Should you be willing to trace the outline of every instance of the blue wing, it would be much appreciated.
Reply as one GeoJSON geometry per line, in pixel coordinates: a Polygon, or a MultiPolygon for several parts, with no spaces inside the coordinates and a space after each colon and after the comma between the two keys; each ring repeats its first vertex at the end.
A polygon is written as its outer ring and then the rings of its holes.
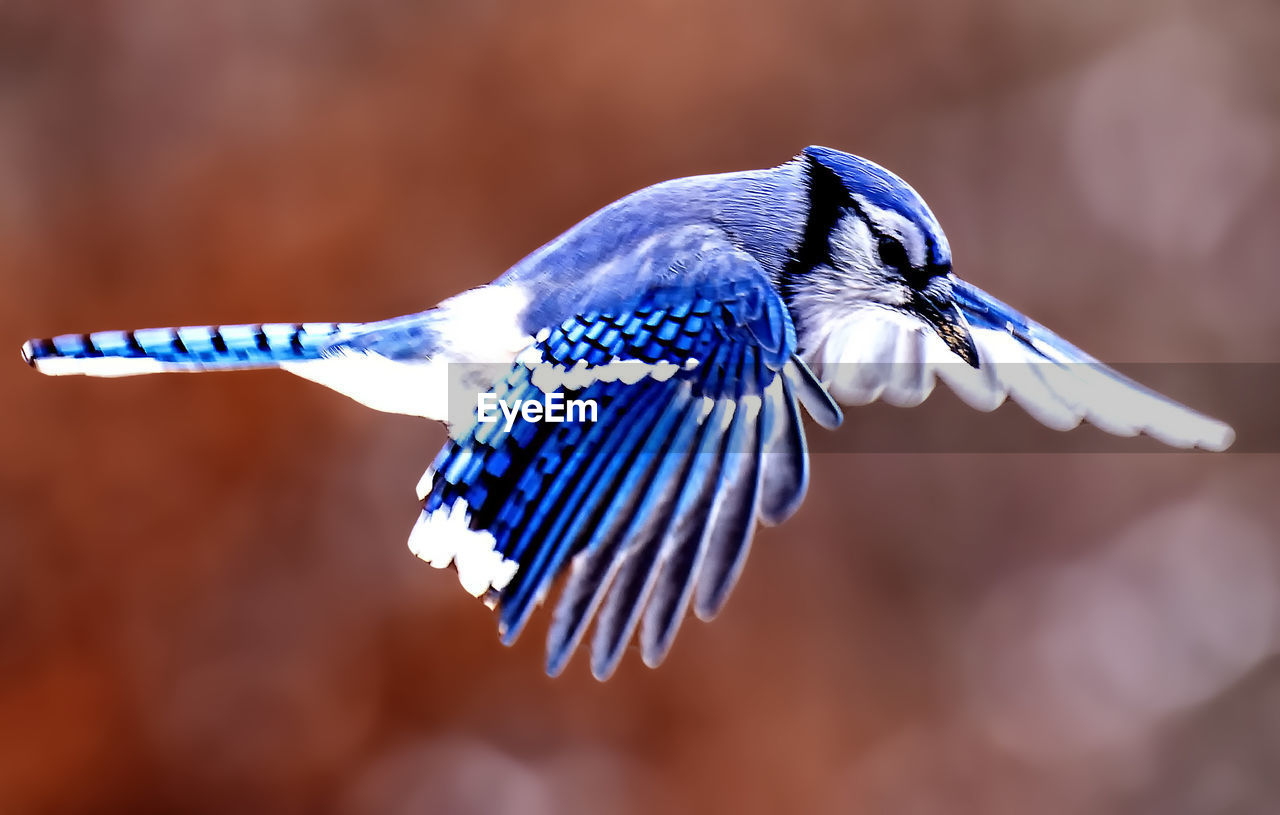
{"type": "Polygon", "coordinates": [[[954,298],[969,324],[980,362],[977,370],[961,362],[922,320],[900,311],[874,307],[857,310],[825,324],[806,340],[805,355],[839,402],[857,405],[880,399],[902,406],[918,405],[931,393],[937,379],[944,381],[967,403],[980,410],[993,410],[1010,397],[1041,423],[1059,430],[1072,429],[1085,419],[1108,433],[1125,436],[1146,433],[1171,446],[1223,450],[1234,441],[1232,428],[1134,382],[999,300],[965,281],[953,279],[954,298]]]}
{"type": "MultiPolygon", "coordinates": [[[[416,535],[433,535],[437,526],[464,528],[494,550],[486,562],[501,579],[491,582],[487,595],[499,610],[503,641],[513,642],[556,578],[567,573],[548,636],[548,672],[559,674],[595,618],[592,670],[599,679],[611,675],[638,626],[644,661],[653,666],[662,660],[692,599],[697,615],[708,619],[720,609],[742,566],[756,519],[778,524],[796,510],[806,490],[808,463],[798,401],[826,425],[838,424],[840,412],[795,354],[796,340],[789,314],[757,263],[727,245],[705,245],[680,263],[697,265],[697,274],[659,276],[659,282],[629,299],[615,294],[608,312],[583,312],[545,331],[492,393],[510,404],[551,393],[596,405],[596,421],[534,422],[518,419],[507,432],[501,422],[476,422],[443,448],[433,466],[416,535]]],[[[455,558],[461,579],[466,564],[455,558]]]]}

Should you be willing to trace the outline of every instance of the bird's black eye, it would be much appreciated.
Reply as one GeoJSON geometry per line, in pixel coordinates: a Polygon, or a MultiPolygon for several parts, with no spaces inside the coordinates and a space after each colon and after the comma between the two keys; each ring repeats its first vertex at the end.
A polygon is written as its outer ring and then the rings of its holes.
{"type": "Polygon", "coordinates": [[[890,236],[884,235],[879,238],[878,245],[878,251],[882,265],[902,271],[908,270],[911,266],[905,249],[900,241],[890,236]]]}

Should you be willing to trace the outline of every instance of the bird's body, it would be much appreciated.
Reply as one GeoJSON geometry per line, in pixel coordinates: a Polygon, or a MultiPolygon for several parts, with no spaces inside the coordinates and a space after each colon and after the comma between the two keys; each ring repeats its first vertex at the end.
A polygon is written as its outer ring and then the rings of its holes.
{"type": "Polygon", "coordinates": [[[611,204],[528,256],[492,283],[450,298],[432,310],[375,323],[202,327],[72,335],[27,343],[23,356],[44,373],[120,374],[276,366],[337,389],[374,408],[451,422],[451,439],[418,487],[424,505],[409,546],[435,566],[454,565],[465,588],[499,607],[504,640],[512,641],[558,576],[567,575],[549,634],[549,671],[560,671],[594,618],[593,671],[602,678],[611,674],[636,629],[648,664],[661,661],[689,604],[705,619],[719,611],[743,563],[756,519],[780,524],[800,505],[807,482],[807,457],[799,405],[827,428],[842,420],[832,397],[851,405],[880,398],[901,405],[918,404],[941,378],[973,406],[990,410],[1011,395],[1046,425],[1066,429],[1086,418],[1108,431],[1128,436],[1144,431],[1177,446],[1222,449],[1231,443],[1231,429],[1131,382],[987,294],[953,276],[947,239],[923,200],[896,176],[861,158],[816,146],[777,168],[666,181],[611,204]],[[526,412],[486,422],[480,400],[450,412],[449,387],[463,370],[490,370],[477,390],[503,405],[552,396],[599,408],[591,420],[555,422],[526,412]]]}

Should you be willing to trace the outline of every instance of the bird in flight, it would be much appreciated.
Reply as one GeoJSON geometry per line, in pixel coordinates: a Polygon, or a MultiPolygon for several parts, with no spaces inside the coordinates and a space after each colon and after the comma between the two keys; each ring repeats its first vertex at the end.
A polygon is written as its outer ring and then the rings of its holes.
{"type": "Polygon", "coordinates": [[[450,439],[418,485],[423,507],[410,534],[410,550],[436,567],[454,566],[462,586],[497,610],[502,641],[512,643],[557,581],[562,583],[548,632],[547,671],[560,674],[594,619],[590,667],[599,680],[610,677],[637,630],[643,661],[660,664],[690,606],[704,620],[719,613],[742,568],[756,523],[783,523],[803,501],[810,470],[800,407],[822,428],[839,426],[842,404],[919,405],[942,380],[972,407],[991,411],[1009,396],[1045,425],[1066,430],[1085,420],[1118,436],[1144,433],[1175,447],[1223,450],[1233,442],[1233,430],[1130,380],[954,274],[948,240],[924,200],[898,176],[864,158],[816,145],[775,168],[677,179],[646,188],[603,208],[525,258],[488,285],[458,294],[430,310],[379,322],[225,325],[74,334],[26,342],[22,357],[43,374],[115,375],[276,367],[333,388],[375,409],[450,422],[450,439]],[[472,386],[479,397],[451,410],[451,394],[472,386]]]}

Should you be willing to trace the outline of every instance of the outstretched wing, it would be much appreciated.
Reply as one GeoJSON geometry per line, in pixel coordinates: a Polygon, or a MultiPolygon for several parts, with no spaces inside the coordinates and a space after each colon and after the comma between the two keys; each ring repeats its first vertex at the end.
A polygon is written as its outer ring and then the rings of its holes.
{"type": "Polygon", "coordinates": [[[645,662],[652,666],[663,660],[689,603],[704,620],[719,611],[743,564],[756,520],[778,524],[796,510],[806,490],[808,463],[798,402],[826,425],[839,424],[839,410],[800,360],[788,311],[755,261],[722,240],[711,240],[674,259],[663,249],[669,269],[632,297],[615,296],[607,310],[584,312],[538,333],[535,343],[489,393],[512,408],[529,399],[546,406],[561,398],[566,421],[505,420],[478,421],[456,431],[423,480],[424,506],[409,546],[435,566],[454,564],[465,587],[498,606],[503,641],[513,642],[559,575],[566,575],[548,636],[548,672],[561,672],[594,617],[592,670],[601,680],[612,674],[637,626],[645,662]]]}
{"type": "Polygon", "coordinates": [[[1106,432],[1127,437],[1143,432],[1174,447],[1224,450],[1235,440],[1232,428],[1136,383],[980,289],[958,279],[953,284],[957,304],[969,324],[981,363],[976,370],[960,361],[922,320],[899,311],[868,306],[818,329],[803,353],[835,397],[844,404],[859,405],[879,399],[901,406],[917,406],[931,393],[937,379],[946,382],[968,405],[989,412],[1011,397],[1038,421],[1055,429],[1068,430],[1087,420],[1106,432]]]}

